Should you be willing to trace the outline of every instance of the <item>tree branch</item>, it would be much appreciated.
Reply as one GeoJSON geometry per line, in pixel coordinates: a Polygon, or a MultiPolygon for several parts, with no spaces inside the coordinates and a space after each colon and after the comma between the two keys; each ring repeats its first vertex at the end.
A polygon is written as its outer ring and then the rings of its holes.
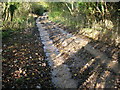
{"type": "Polygon", "coordinates": [[[73,14],[72,10],[66,2],[65,4],[70,12],[71,16],[73,14]]]}

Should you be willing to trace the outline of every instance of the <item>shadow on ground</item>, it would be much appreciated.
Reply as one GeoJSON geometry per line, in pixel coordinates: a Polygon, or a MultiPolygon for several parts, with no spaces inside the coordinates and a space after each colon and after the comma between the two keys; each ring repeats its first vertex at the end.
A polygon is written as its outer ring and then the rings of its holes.
{"type": "Polygon", "coordinates": [[[91,41],[85,46],[80,49],[75,53],[70,56],[67,55],[67,53],[62,54],[64,58],[67,58],[63,64],[57,67],[58,68],[62,67],[65,64],[67,64],[70,69],[70,71],[72,74],[72,78],[76,80],[78,82],[78,86],[79,90],[81,88],[120,88],[120,73],[119,66],[120,68],[120,63],[119,59],[120,59],[119,55],[120,53],[120,49],[116,47],[111,47],[108,45],[101,43],[102,42],[91,41]]]}

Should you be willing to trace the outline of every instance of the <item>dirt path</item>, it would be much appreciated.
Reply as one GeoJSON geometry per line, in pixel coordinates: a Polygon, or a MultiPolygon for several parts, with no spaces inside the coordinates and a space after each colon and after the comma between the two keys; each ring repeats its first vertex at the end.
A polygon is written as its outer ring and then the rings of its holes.
{"type": "Polygon", "coordinates": [[[46,60],[48,60],[50,67],[51,65],[52,71],[51,70],[52,74],[52,80],[55,86],[55,87],[60,88],[77,88],[77,82],[71,78],[71,73],[70,73],[68,68],[67,65],[63,64],[64,62],[64,58],[62,57],[60,57],[60,53],[56,47],[56,45],[55,47],[52,40],[50,40],[49,35],[46,30],[41,26],[43,25],[39,23],[39,19],[40,19],[39,17],[36,21],[38,29],[39,29],[40,35],[42,42],[44,45],[44,52],[46,52],[46,56],[47,56],[46,60]]]}
{"type": "Polygon", "coordinates": [[[15,88],[19,89],[26,88],[75,88],[79,89],[84,88],[120,88],[120,69],[119,71],[120,63],[120,49],[116,47],[112,47],[103,43],[91,40],[82,36],[74,35],[71,34],[60,28],[59,26],[52,22],[47,20],[43,17],[39,17],[36,21],[37,27],[31,28],[33,29],[27,29],[22,31],[11,33],[11,37],[3,39],[2,44],[2,87],[5,88],[15,88]]]}
{"type": "MultiPolygon", "coordinates": [[[[118,55],[120,51],[118,48],[114,48],[112,49],[109,47],[104,46],[106,45],[102,45],[102,47],[100,47],[100,44],[92,41],[89,39],[76,36],[73,35],[64,31],[64,30],[58,27],[53,23],[47,20],[40,20],[40,23],[39,21],[40,17],[37,22],[38,22],[39,25],[38,25],[40,32],[42,38],[43,36],[43,40],[48,39],[48,42],[51,42],[51,46],[52,44],[55,48],[54,49],[50,48],[48,49],[48,53],[50,49],[50,53],[47,55],[52,59],[48,61],[51,61],[53,64],[53,72],[56,73],[57,71],[57,74],[53,75],[53,80],[57,87],[71,87],[72,84],[72,87],[83,88],[106,88],[104,87],[111,88],[118,88],[120,83],[119,81],[120,79],[119,60],[119,55],[118,55]],[[110,48],[112,50],[112,54],[111,52],[112,57],[110,57],[103,52],[106,51],[110,48]],[[59,53],[54,56],[51,55],[51,52],[53,52],[57,50],[59,53]],[[57,80],[55,83],[55,76],[57,80]],[[66,70],[68,69],[70,71],[63,71],[66,70]],[[59,57],[59,58],[57,57],[58,55],[59,57]],[[65,72],[66,72],[68,73],[66,74],[65,72]],[[99,47],[98,49],[96,48],[99,47]],[[65,66],[66,68],[63,67],[65,66]]],[[[47,41],[43,41],[43,44],[47,46],[47,41]]]]}

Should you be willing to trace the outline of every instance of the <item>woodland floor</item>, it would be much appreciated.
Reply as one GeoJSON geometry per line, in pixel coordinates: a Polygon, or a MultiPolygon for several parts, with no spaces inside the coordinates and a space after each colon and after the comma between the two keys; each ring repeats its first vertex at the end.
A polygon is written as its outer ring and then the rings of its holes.
{"type": "Polygon", "coordinates": [[[11,33],[10,37],[8,37],[2,40],[2,50],[3,48],[2,54],[3,58],[2,59],[2,87],[5,88],[19,88],[17,89],[26,88],[53,88],[53,86],[51,82],[51,79],[50,68],[47,63],[44,59],[45,59],[44,51],[43,50],[43,46],[39,38],[38,40],[39,34],[39,33],[37,30],[37,28],[33,28],[29,29],[26,29],[22,31],[16,31],[12,33],[11,33]]]}
{"type": "MultiPolygon", "coordinates": [[[[46,56],[43,48],[43,44],[42,44],[40,39],[39,38],[39,32],[36,27],[32,28],[19,31],[14,31],[16,32],[11,33],[10,37],[4,38],[3,37],[2,44],[2,58],[2,87],[5,88],[20,88],[18,89],[25,88],[54,88],[54,85],[52,84],[51,75],[51,68],[46,60],[45,61],[46,56]]],[[[119,54],[120,51],[118,47],[110,46],[104,43],[97,41],[92,40],[85,46],[79,49],[79,47],[77,48],[78,44],[74,43],[75,40],[71,41],[73,42],[73,46],[75,45],[77,52],[70,56],[69,54],[65,52],[65,50],[72,49],[72,47],[68,48],[69,44],[65,47],[63,47],[61,42],[58,41],[60,40],[57,36],[61,35],[60,32],[52,32],[52,29],[54,29],[54,27],[51,29],[46,26],[51,26],[55,23],[49,24],[44,24],[43,22],[43,25],[48,31],[51,36],[51,38],[58,49],[61,50],[62,55],[65,59],[66,57],[64,64],[68,65],[69,68],[73,79],[77,80],[78,84],[78,88],[83,88],[87,87],[88,88],[92,87],[92,88],[100,84],[103,85],[102,83],[104,82],[107,88],[108,86],[108,89],[110,85],[113,85],[112,88],[120,88],[120,75],[116,72],[110,68],[106,68],[106,64],[102,64],[98,62],[105,58],[100,57],[100,58],[95,54],[94,49],[96,50],[96,49],[103,53],[102,54],[101,56],[105,55],[109,58],[114,61],[115,60],[119,62],[120,59],[119,54]],[[91,45],[93,49],[89,51],[88,49],[87,51],[89,45],[91,45]],[[106,82],[110,80],[110,83],[106,82]],[[53,36],[57,35],[56,36],[56,37],[53,36]]],[[[63,27],[59,25],[58,25],[58,27],[63,27]]]]}

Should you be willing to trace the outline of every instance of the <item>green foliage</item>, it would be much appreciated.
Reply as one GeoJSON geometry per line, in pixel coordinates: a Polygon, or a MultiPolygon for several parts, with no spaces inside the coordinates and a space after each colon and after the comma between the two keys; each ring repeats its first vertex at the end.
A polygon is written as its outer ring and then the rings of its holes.
{"type": "Polygon", "coordinates": [[[12,21],[14,13],[15,13],[15,9],[16,11],[19,6],[19,3],[11,2],[2,3],[4,4],[4,11],[2,16],[4,21],[7,20],[8,20],[9,16],[11,18],[11,22],[12,21]]]}
{"type": "Polygon", "coordinates": [[[33,3],[31,9],[32,9],[32,13],[42,16],[40,15],[43,15],[44,11],[44,7],[43,6],[38,4],[39,3],[33,3]]]}
{"type": "MultiPolygon", "coordinates": [[[[70,27],[73,31],[74,33],[74,29],[79,29],[81,30],[85,28],[89,28],[89,29],[93,28],[97,31],[101,31],[103,35],[105,31],[106,32],[112,32],[112,34],[117,33],[118,33],[117,27],[119,26],[118,22],[120,21],[114,21],[119,18],[120,12],[119,3],[113,2],[47,2],[29,3],[11,2],[6,2],[5,4],[4,2],[3,19],[3,29],[14,29],[12,30],[22,29],[26,28],[31,27],[35,24],[34,17],[30,16],[29,17],[29,13],[33,13],[39,15],[43,15],[44,11],[47,9],[49,12],[49,19],[53,21],[58,23],[62,23],[65,25],[70,27]],[[106,24],[105,21],[107,20],[113,23],[113,28],[109,30],[110,29],[106,28],[106,24]],[[100,25],[103,27],[98,27],[100,25]],[[113,30],[114,28],[115,30],[113,30]],[[102,24],[99,24],[100,23],[102,24]],[[111,30],[113,31],[110,31],[111,30]]],[[[108,24],[107,28],[109,26],[108,24]]]]}
{"type": "Polygon", "coordinates": [[[18,2],[20,3],[14,2],[15,3],[12,2],[8,3],[7,1],[5,4],[4,2],[3,18],[4,22],[3,20],[3,29],[7,29],[5,30],[9,29],[13,30],[12,29],[14,30],[26,28],[30,26],[32,27],[34,22],[35,22],[33,17],[29,16],[29,14],[31,11],[31,3],[22,3],[18,2]]]}
{"type": "Polygon", "coordinates": [[[77,28],[77,33],[78,31],[79,33],[78,29],[82,31],[79,32],[81,32],[85,30],[86,30],[85,33],[89,36],[95,36],[96,39],[95,33],[97,35],[99,33],[100,33],[99,36],[101,39],[101,40],[106,39],[103,37],[109,38],[105,40],[109,40],[108,39],[114,40],[118,40],[119,36],[119,34],[118,30],[120,23],[119,25],[120,10],[119,3],[115,2],[50,2],[49,4],[48,2],[49,10],[49,19],[55,22],[62,23],[60,22],[64,23],[64,25],[68,26],[72,29],[69,30],[73,30],[72,32],[74,33],[77,28]],[[89,32],[90,30],[94,30],[90,32],[89,32]],[[109,23],[111,22],[112,24],[109,23]],[[108,28],[111,27],[113,28],[108,28]],[[113,38],[114,37],[116,38],[113,38]]]}
{"type": "Polygon", "coordinates": [[[6,38],[11,36],[12,35],[14,31],[12,30],[4,30],[6,31],[2,31],[2,38],[6,38]]]}
{"type": "Polygon", "coordinates": [[[2,30],[7,30],[1,34],[4,34],[2,35],[3,39],[5,37],[9,37],[12,31],[17,30],[24,30],[26,28],[33,27],[35,25],[35,21],[33,16],[31,15],[30,17],[30,13],[32,12],[31,6],[32,8],[32,3],[23,3],[17,2],[19,3],[15,2],[5,2],[7,3],[3,3],[3,8],[4,6],[3,11],[3,15],[2,13],[3,19],[3,25],[2,30]]]}

